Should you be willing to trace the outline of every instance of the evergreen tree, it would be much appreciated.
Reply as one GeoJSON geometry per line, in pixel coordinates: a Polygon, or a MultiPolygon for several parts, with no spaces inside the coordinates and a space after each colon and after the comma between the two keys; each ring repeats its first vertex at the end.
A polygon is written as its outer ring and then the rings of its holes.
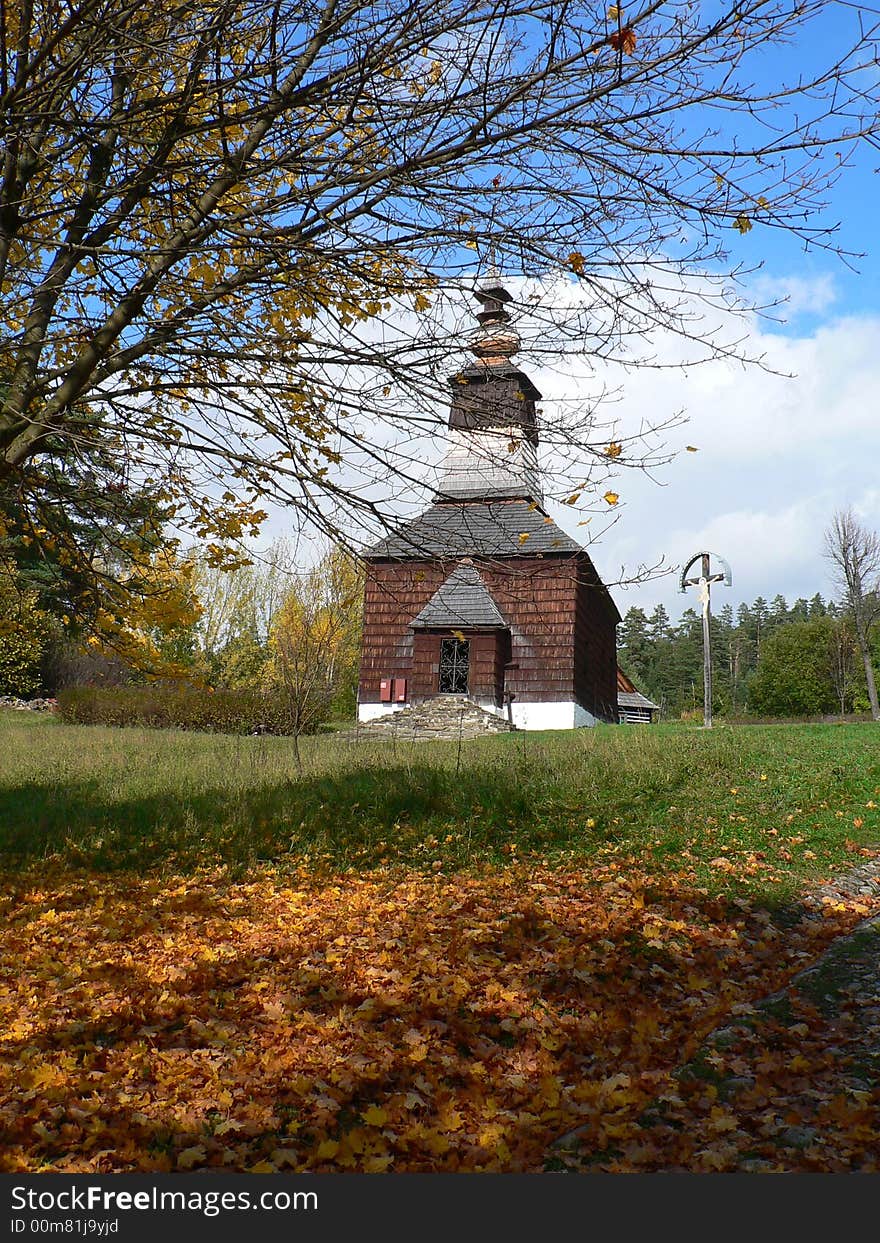
{"type": "Polygon", "coordinates": [[[652,648],[648,633],[648,622],[644,611],[636,606],[628,610],[618,630],[618,656],[621,666],[636,684],[641,686],[645,682],[652,658],[652,648]]]}
{"type": "Polygon", "coordinates": [[[672,629],[669,616],[663,604],[658,604],[647,621],[647,632],[650,642],[657,643],[671,637],[672,629]]]}
{"type": "Polygon", "coordinates": [[[820,593],[816,593],[809,602],[808,611],[808,615],[810,619],[827,615],[828,611],[824,601],[820,593]]]}
{"type": "Polygon", "coordinates": [[[770,614],[767,602],[764,598],[759,596],[755,600],[750,609],[751,621],[751,637],[755,645],[756,661],[760,656],[761,644],[766,637],[769,629],[770,614]]]}
{"type": "Polygon", "coordinates": [[[790,620],[788,606],[785,599],[781,594],[777,594],[770,603],[770,610],[769,626],[774,629],[790,620]]]}

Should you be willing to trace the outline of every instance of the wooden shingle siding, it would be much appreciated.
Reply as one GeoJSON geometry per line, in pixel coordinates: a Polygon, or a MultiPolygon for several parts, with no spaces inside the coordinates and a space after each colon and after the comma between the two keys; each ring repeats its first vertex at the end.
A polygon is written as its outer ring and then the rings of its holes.
{"type": "MultiPolygon", "coordinates": [[[[502,686],[522,702],[539,702],[574,699],[597,716],[614,720],[616,709],[609,713],[608,704],[616,705],[616,658],[611,600],[596,586],[595,571],[579,564],[579,558],[517,558],[513,566],[496,559],[473,559],[481,577],[510,630],[501,637],[471,635],[472,695],[497,698],[496,688],[502,686]]],[[[409,677],[412,697],[435,695],[440,633],[413,634],[408,623],[419,614],[454,569],[456,561],[410,560],[402,562],[376,560],[369,564],[365,598],[365,621],[360,686],[361,702],[379,702],[379,679],[388,676],[409,677]]]]}

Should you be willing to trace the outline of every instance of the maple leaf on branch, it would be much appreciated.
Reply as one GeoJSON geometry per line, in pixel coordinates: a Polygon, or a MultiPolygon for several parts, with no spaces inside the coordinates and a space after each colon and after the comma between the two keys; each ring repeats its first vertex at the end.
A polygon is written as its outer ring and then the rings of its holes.
{"type": "Polygon", "coordinates": [[[609,42],[614,49],[630,56],[634,53],[637,42],[637,35],[635,31],[631,26],[627,25],[618,31],[612,33],[609,37],[609,42]]]}

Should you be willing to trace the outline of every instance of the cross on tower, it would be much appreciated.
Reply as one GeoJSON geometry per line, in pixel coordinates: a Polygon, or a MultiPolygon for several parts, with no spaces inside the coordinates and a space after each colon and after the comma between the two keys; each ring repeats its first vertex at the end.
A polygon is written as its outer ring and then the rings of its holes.
{"type": "Polygon", "coordinates": [[[699,586],[698,598],[702,606],[704,661],[704,728],[712,728],[712,674],[710,636],[710,587],[713,582],[722,582],[729,587],[732,580],[731,571],[727,562],[716,554],[701,552],[693,556],[683,569],[680,581],[680,590],[683,594],[688,586],[699,586]],[[710,558],[714,555],[721,564],[722,571],[712,574],[710,568],[710,558]],[[692,568],[699,560],[701,567],[699,577],[687,577],[692,568]]]}

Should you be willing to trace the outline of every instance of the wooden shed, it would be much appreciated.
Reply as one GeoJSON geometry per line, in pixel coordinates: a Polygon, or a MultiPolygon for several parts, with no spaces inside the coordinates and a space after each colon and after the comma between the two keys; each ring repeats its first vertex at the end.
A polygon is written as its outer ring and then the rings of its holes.
{"type": "Polygon", "coordinates": [[[534,401],[541,395],[510,359],[520,343],[504,307],[510,295],[495,281],[476,292],[484,308],[472,348],[478,362],[451,379],[450,445],[441,465],[434,504],[368,551],[358,719],[365,721],[444,695],[465,695],[488,712],[505,714],[520,729],[567,728],[618,719],[616,626],[621,617],[586,551],[555,524],[544,508],[537,461],[538,427],[534,401]]]}
{"type": "Polygon", "coordinates": [[[659,715],[661,707],[639,692],[630,678],[618,667],[617,672],[617,689],[618,713],[620,723],[653,723],[659,715]]]}

